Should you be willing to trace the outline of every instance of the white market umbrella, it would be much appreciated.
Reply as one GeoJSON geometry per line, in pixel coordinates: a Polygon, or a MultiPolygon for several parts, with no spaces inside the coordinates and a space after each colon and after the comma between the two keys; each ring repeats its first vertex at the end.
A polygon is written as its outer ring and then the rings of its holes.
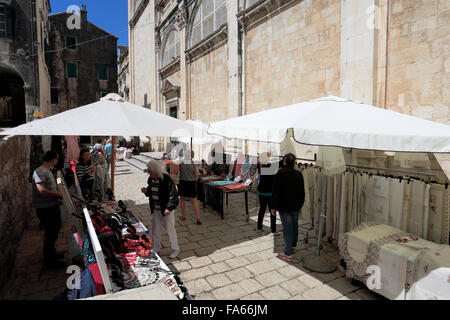
{"type": "MultiPolygon", "coordinates": [[[[276,143],[282,143],[291,129],[294,140],[298,143],[321,146],[404,152],[419,152],[450,153],[450,126],[430,121],[356,102],[333,96],[268,110],[219,122],[212,123],[208,129],[208,133],[230,138],[276,143]]],[[[320,256],[320,245],[324,213],[324,201],[322,201],[316,256],[303,257],[305,267],[313,271],[325,273],[332,272],[336,269],[335,265],[330,264],[320,256]]],[[[322,193],[322,200],[325,197],[326,181],[325,176],[322,193]]]]}
{"type": "MultiPolygon", "coordinates": [[[[168,137],[193,136],[194,132],[194,126],[181,120],[162,114],[137,105],[126,102],[120,95],[111,93],[106,96],[97,102],[70,110],[42,119],[30,122],[11,129],[0,131],[0,135],[12,136],[13,135],[49,135],[72,136],[112,136],[114,146],[114,136],[145,136],[168,137]]],[[[111,175],[112,177],[112,187],[114,190],[114,164],[113,162],[111,175]]],[[[114,161],[114,148],[112,148],[113,152],[112,161],[114,161]]]]}
{"type": "Polygon", "coordinates": [[[222,139],[218,136],[208,134],[207,129],[208,131],[208,125],[198,120],[186,120],[185,122],[193,126],[194,126],[194,133],[192,137],[187,136],[179,137],[176,141],[187,144],[192,143],[197,145],[214,144],[221,143],[222,139]]]}
{"type": "Polygon", "coordinates": [[[169,137],[192,136],[194,133],[194,127],[190,124],[158,112],[133,104],[126,102],[123,98],[116,94],[109,94],[97,102],[70,110],[42,119],[30,122],[17,127],[0,132],[1,135],[38,135],[95,136],[142,136],[169,137]]]}
{"type": "Polygon", "coordinates": [[[450,126],[388,110],[383,109],[333,96],[264,111],[223,121],[212,123],[208,129],[208,133],[230,138],[243,139],[267,142],[280,143],[285,139],[288,129],[293,129],[293,139],[299,143],[322,146],[336,146],[348,148],[405,152],[419,152],[450,153],[450,126]]]}

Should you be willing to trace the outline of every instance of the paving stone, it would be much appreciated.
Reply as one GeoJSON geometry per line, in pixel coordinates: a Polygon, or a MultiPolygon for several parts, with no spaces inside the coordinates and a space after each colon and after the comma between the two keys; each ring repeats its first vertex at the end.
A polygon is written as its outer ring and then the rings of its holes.
{"type": "Polygon", "coordinates": [[[213,275],[206,277],[207,282],[214,288],[218,288],[223,287],[232,283],[232,281],[224,274],[217,274],[213,275]]]}
{"type": "Polygon", "coordinates": [[[241,298],[247,295],[247,293],[237,284],[231,284],[224,287],[217,289],[213,290],[212,293],[217,299],[222,300],[236,300],[241,298]]]}
{"type": "Polygon", "coordinates": [[[293,265],[284,265],[286,266],[279,268],[281,269],[277,269],[279,273],[288,279],[294,278],[298,278],[306,273],[297,267],[299,266],[293,265]]]}
{"type": "Polygon", "coordinates": [[[241,300],[266,300],[266,298],[265,298],[258,293],[255,293],[248,295],[240,299],[241,300]]]}
{"type": "Polygon", "coordinates": [[[181,278],[183,282],[193,280],[200,278],[203,278],[212,274],[213,274],[213,272],[208,266],[201,268],[197,268],[189,270],[180,275],[180,279],[181,278]]]}
{"type": "Polygon", "coordinates": [[[201,278],[195,280],[187,282],[184,282],[184,286],[187,288],[189,293],[192,294],[201,294],[212,289],[212,287],[205,279],[201,278]]]}
{"type": "Polygon", "coordinates": [[[257,275],[255,278],[259,283],[265,287],[274,286],[275,284],[279,284],[284,282],[288,279],[283,276],[282,276],[278,271],[274,270],[263,274],[257,275]]]}
{"type": "Polygon", "coordinates": [[[200,247],[200,245],[199,244],[199,248],[195,249],[194,251],[197,256],[208,256],[214,253],[218,250],[218,247],[214,245],[212,246],[204,247],[200,247]]]}
{"type": "Polygon", "coordinates": [[[289,300],[308,300],[302,295],[298,295],[294,296],[288,299],[289,300]]]}
{"type": "Polygon", "coordinates": [[[302,294],[306,299],[315,300],[334,300],[342,296],[342,293],[341,293],[325,284],[309,290],[305,292],[302,294]]]}
{"type": "Polygon", "coordinates": [[[292,295],[294,296],[298,295],[302,295],[305,292],[311,288],[307,287],[304,283],[297,279],[292,279],[287,281],[286,281],[281,284],[281,287],[286,290],[292,295]]]}
{"type": "Polygon", "coordinates": [[[278,285],[277,285],[270,288],[263,290],[259,292],[265,299],[274,300],[284,300],[290,298],[290,294],[285,290],[278,285]]]}
{"type": "Polygon", "coordinates": [[[189,260],[189,262],[193,268],[197,268],[212,264],[213,261],[208,257],[210,256],[206,256],[202,257],[189,260]]]}
{"type": "Polygon", "coordinates": [[[228,265],[224,262],[220,262],[210,265],[209,268],[215,273],[223,273],[227,271],[231,270],[230,266],[228,265]]]}
{"type": "Polygon", "coordinates": [[[301,282],[310,288],[314,288],[323,285],[323,282],[307,274],[304,275],[298,278],[301,282]]]}
{"type": "Polygon", "coordinates": [[[259,282],[254,279],[246,279],[241,281],[240,280],[239,284],[247,293],[251,293],[258,292],[264,288],[259,282]]]}
{"type": "Polygon", "coordinates": [[[231,259],[226,260],[225,263],[229,265],[232,269],[235,269],[249,264],[250,263],[249,260],[244,257],[240,256],[241,257],[235,257],[231,259]]]}
{"type": "Polygon", "coordinates": [[[180,272],[185,271],[190,269],[193,267],[186,261],[175,261],[171,264],[180,272]]]}
{"type": "Polygon", "coordinates": [[[177,258],[180,260],[187,261],[191,260],[192,259],[197,258],[197,255],[193,252],[195,251],[189,250],[184,251],[186,250],[181,249],[180,253],[177,258]]]}
{"type": "Polygon", "coordinates": [[[259,275],[275,269],[277,268],[272,264],[265,261],[260,261],[255,263],[247,265],[244,267],[246,268],[255,275],[259,275]]]}
{"type": "Polygon", "coordinates": [[[195,296],[195,300],[218,300],[210,293],[203,293],[199,294],[195,296]]]}
{"type": "Polygon", "coordinates": [[[200,249],[201,248],[199,244],[195,242],[189,242],[191,243],[184,244],[182,248],[180,245],[180,249],[185,251],[189,251],[197,249],[200,249]]]}
{"type": "Polygon", "coordinates": [[[363,299],[361,300],[386,300],[386,298],[366,288],[362,288],[364,289],[357,290],[355,293],[363,299]]]}
{"type": "Polygon", "coordinates": [[[233,254],[232,254],[228,251],[225,251],[221,252],[215,252],[209,256],[215,262],[220,262],[233,258],[233,254]]]}
{"type": "Polygon", "coordinates": [[[340,278],[338,279],[337,279],[327,283],[327,285],[336,290],[342,293],[342,295],[346,295],[357,290],[361,288],[360,286],[356,286],[351,283],[351,280],[344,278],[340,278]]]}
{"type": "Polygon", "coordinates": [[[239,282],[245,279],[247,279],[251,277],[253,275],[244,267],[243,267],[224,273],[234,282],[239,282]]]}
{"type": "Polygon", "coordinates": [[[234,256],[238,256],[247,255],[255,252],[255,248],[252,246],[244,246],[246,247],[241,247],[229,250],[234,256]]]}
{"type": "Polygon", "coordinates": [[[342,278],[346,275],[345,274],[339,271],[336,271],[332,273],[312,273],[312,275],[318,278],[324,282],[324,283],[328,283],[332,281],[337,279],[342,278]]]}

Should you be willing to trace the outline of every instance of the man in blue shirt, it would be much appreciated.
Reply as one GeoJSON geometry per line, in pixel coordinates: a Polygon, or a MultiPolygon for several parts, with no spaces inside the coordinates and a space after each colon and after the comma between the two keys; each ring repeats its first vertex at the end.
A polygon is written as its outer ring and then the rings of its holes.
{"type": "MultiPolygon", "coordinates": [[[[107,164],[107,170],[109,171],[110,166],[111,162],[112,152],[112,148],[111,139],[109,139],[108,138],[107,143],[104,148],[107,154],[107,160],[106,158],[107,164]]],[[[116,152],[116,147],[115,150],[116,152]]]]}

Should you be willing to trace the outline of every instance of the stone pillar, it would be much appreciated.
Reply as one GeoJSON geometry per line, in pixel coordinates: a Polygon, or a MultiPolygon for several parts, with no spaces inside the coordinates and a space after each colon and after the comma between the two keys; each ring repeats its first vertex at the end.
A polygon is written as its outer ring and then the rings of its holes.
{"type": "Polygon", "coordinates": [[[184,120],[191,119],[192,113],[189,104],[189,87],[188,80],[189,82],[188,66],[187,66],[185,53],[186,47],[187,30],[186,26],[187,14],[187,10],[184,1],[181,1],[178,7],[178,10],[176,14],[176,19],[178,27],[179,32],[180,52],[180,96],[178,110],[178,118],[184,120]]]}
{"type": "Polygon", "coordinates": [[[375,104],[376,88],[376,30],[377,24],[375,20],[377,17],[377,0],[342,0],[341,5],[341,86],[340,95],[345,98],[363,102],[371,105],[375,104]]]}
{"type": "Polygon", "coordinates": [[[228,94],[227,113],[224,114],[224,118],[230,118],[239,116],[241,106],[240,105],[240,83],[241,79],[239,73],[239,54],[238,50],[239,34],[239,25],[236,16],[238,12],[238,1],[226,1],[227,9],[228,37],[228,94]]]}

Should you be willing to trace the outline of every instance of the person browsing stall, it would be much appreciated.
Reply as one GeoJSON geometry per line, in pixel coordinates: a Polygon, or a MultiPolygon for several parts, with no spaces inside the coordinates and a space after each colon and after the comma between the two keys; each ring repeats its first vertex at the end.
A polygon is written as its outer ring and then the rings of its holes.
{"type": "Polygon", "coordinates": [[[271,224],[271,235],[274,236],[276,232],[276,216],[271,214],[272,206],[272,191],[274,175],[275,174],[274,169],[269,161],[269,157],[267,152],[260,154],[258,164],[259,182],[257,191],[259,200],[260,207],[258,215],[257,226],[257,230],[261,232],[263,231],[263,221],[267,206],[268,207],[270,216],[271,224]]]}
{"type": "Polygon", "coordinates": [[[92,162],[90,153],[87,148],[81,148],[78,162],[76,165],[76,172],[79,184],[84,198],[89,201],[95,200],[94,189],[95,167],[92,162]]]}
{"type": "Polygon", "coordinates": [[[180,166],[180,179],[178,188],[180,199],[181,214],[180,219],[184,221],[186,219],[185,215],[186,205],[186,199],[189,199],[194,209],[196,216],[197,224],[201,224],[199,211],[199,207],[197,199],[197,183],[199,175],[198,167],[194,163],[194,152],[189,150],[186,153],[186,155],[190,155],[190,159],[184,159],[180,166]]]}
{"type": "Polygon", "coordinates": [[[36,213],[45,231],[45,235],[43,249],[44,266],[49,269],[54,269],[64,267],[65,263],[57,260],[63,258],[63,254],[56,254],[55,245],[61,225],[61,215],[59,203],[59,199],[63,198],[62,193],[58,191],[54,175],[51,170],[58,164],[58,154],[52,150],[45,153],[42,165],[33,172],[32,179],[32,206],[36,209],[36,213]]]}
{"type": "Polygon", "coordinates": [[[179,248],[175,226],[175,210],[179,203],[178,192],[175,184],[167,171],[163,169],[158,161],[154,160],[150,160],[147,164],[147,172],[150,176],[147,182],[149,186],[141,188],[141,192],[145,194],[149,199],[150,210],[152,217],[152,238],[154,246],[154,250],[157,254],[161,248],[161,225],[164,224],[168,235],[172,250],[170,258],[175,259],[179,254],[180,250],[179,248]]]}
{"type": "Polygon", "coordinates": [[[292,261],[292,255],[296,247],[298,240],[298,221],[300,216],[300,212],[305,200],[304,182],[302,173],[294,169],[295,161],[295,155],[288,153],[283,159],[283,166],[274,177],[272,189],[272,215],[276,215],[276,211],[279,212],[283,228],[283,233],[285,244],[285,248],[283,253],[279,252],[278,257],[288,261],[292,261]]]}

